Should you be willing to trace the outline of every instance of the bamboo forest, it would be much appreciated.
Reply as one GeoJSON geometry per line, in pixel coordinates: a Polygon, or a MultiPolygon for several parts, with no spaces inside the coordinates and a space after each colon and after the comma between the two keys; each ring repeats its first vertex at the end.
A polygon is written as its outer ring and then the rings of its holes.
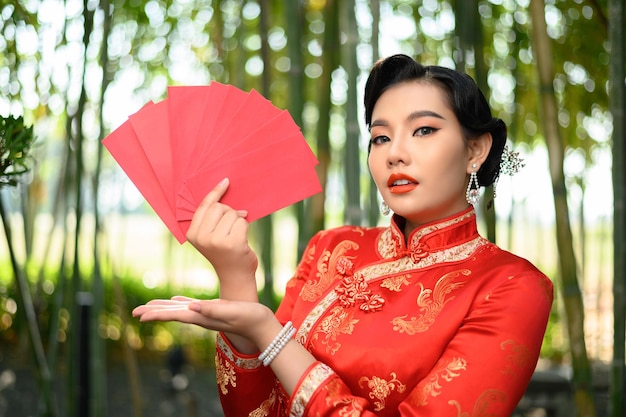
{"type": "MultiPolygon", "coordinates": [[[[260,302],[276,310],[309,240],[319,231],[346,224],[366,227],[386,225],[390,220],[380,212],[381,199],[368,168],[369,133],[364,120],[363,89],[370,70],[379,59],[402,52],[425,65],[438,65],[469,73],[484,93],[494,114],[508,126],[507,147],[524,159],[518,174],[499,178],[496,198],[482,198],[476,208],[479,231],[486,239],[536,265],[554,284],[554,300],[536,369],[513,417],[626,417],[625,329],[626,325],[625,45],[626,7],[622,0],[0,0],[0,282],[0,417],[100,417],[223,416],[215,374],[216,335],[198,327],[174,322],[139,322],[130,312],[150,300],[182,294],[201,299],[220,298],[216,271],[189,242],[178,241],[102,141],[136,114],[166,99],[171,88],[221,84],[259,93],[278,109],[288,111],[314,155],[321,190],[250,222],[249,240],[260,261],[256,274],[260,302]]],[[[184,121],[202,113],[190,103],[182,103],[180,115],[170,114],[169,125],[184,128],[184,121]]],[[[490,416],[488,410],[458,411],[452,406],[450,417],[490,416]]],[[[128,167],[141,165],[141,156],[128,149],[128,167]]],[[[155,142],[151,151],[169,154],[155,142]]],[[[298,189],[297,177],[284,186],[298,189]]],[[[481,193],[495,195],[493,186],[481,193]]]]}

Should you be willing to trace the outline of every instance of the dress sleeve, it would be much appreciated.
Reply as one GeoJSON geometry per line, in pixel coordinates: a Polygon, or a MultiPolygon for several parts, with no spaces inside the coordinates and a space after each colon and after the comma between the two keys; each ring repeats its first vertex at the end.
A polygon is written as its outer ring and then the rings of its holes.
{"type": "Polygon", "coordinates": [[[216,356],[215,360],[217,385],[219,396],[225,417],[254,416],[280,416],[288,399],[284,391],[269,367],[264,367],[258,359],[258,353],[253,355],[245,355],[236,351],[225,336],[219,333],[216,340],[216,356]]]}
{"type": "MultiPolygon", "coordinates": [[[[216,341],[216,355],[215,359],[217,384],[220,398],[225,417],[257,416],[270,417],[286,416],[289,398],[272,371],[270,367],[264,367],[258,359],[259,353],[251,355],[246,355],[239,352],[231,345],[225,335],[218,333],[216,341]]],[[[286,292],[276,314],[279,321],[283,324],[290,320],[293,306],[310,268],[310,261],[313,256],[320,233],[311,239],[297,268],[294,277],[290,279],[287,285],[286,292]]]]}
{"type": "MultiPolygon", "coordinates": [[[[488,415],[494,417],[509,417],[523,395],[536,366],[553,299],[552,285],[548,278],[538,272],[509,278],[478,300],[427,376],[415,385],[397,409],[402,417],[464,416],[488,415]]],[[[377,416],[377,411],[363,398],[354,396],[343,381],[329,368],[317,362],[301,380],[290,401],[290,416],[377,416]]]]}

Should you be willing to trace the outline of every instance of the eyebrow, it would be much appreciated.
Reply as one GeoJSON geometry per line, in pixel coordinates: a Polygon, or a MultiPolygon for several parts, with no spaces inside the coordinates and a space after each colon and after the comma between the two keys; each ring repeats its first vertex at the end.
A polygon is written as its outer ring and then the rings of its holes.
{"type": "MultiPolygon", "coordinates": [[[[433,111],[427,110],[417,111],[413,112],[407,117],[407,121],[410,121],[424,117],[432,117],[444,120],[446,119],[443,116],[433,111]]],[[[370,128],[377,126],[388,126],[388,123],[384,120],[375,120],[370,124],[370,128]]]]}

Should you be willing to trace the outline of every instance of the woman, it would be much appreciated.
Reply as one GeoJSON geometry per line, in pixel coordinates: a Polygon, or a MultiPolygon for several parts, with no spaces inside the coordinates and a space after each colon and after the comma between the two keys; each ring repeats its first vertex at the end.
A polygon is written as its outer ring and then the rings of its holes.
{"type": "Polygon", "coordinates": [[[220,281],[220,299],[200,301],[182,297],[153,301],[133,311],[142,320],[176,320],[218,331],[216,360],[219,391],[226,416],[510,416],[525,390],[536,365],[553,298],[551,281],[527,261],[503,250],[478,235],[474,207],[480,186],[492,185],[498,178],[507,129],[502,121],[492,117],[485,98],[469,76],[439,66],[424,67],[405,55],[394,55],[375,64],[365,86],[365,120],[370,131],[369,168],[384,202],[394,213],[389,227],[370,228],[346,226],[317,233],[308,245],[276,313],[258,303],[255,275],[258,259],[248,244],[245,214],[218,203],[229,183],[225,180],[209,193],[195,214],[187,238],[213,264],[220,281]]]}

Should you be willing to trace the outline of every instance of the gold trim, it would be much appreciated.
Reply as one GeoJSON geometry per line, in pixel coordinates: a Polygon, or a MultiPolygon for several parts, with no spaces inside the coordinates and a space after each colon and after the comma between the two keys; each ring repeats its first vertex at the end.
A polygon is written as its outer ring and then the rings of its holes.
{"type": "Polygon", "coordinates": [[[230,346],[224,339],[220,333],[218,333],[216,339],[216,348],[221,351],[222,355],[232,362],[236,367],[244,369],[255,369],[261,366],[262,362],[258,360],[258,355],[257,357],[247,358],[242,357],[230,347],[230,346]]]}
{"type": "MultiPolygon", "coordinates": [[[[481,247],[490,243],[487,239],[478,236],[475,238],[462,244],[443,250],[430,253],[416,264],[413,261],[409,256],[398,259],[372,265],[354,272],[362,275],[367,283],[379,279],[383,279],[395,273],[419,270],[429,267],[436,264],[461,261],[469,258],[481,247]]],[[[299,328],[296,335],[296,339],[301,345],[305,346],[313,328],[316,323],[338,298],[337,294],[333,291],[329,291],[320,301],[308,314],[299,328]]]]}
{"type": "Polygon", "coordinates": [[[335,375],[334,371],[329,367],[322,363],[317,363],[307,375],[302,383],[294,395],[290,407],[289,417],[303,417],[306,406],[317,388],[321,386],[327,379],[335,375]]]}

